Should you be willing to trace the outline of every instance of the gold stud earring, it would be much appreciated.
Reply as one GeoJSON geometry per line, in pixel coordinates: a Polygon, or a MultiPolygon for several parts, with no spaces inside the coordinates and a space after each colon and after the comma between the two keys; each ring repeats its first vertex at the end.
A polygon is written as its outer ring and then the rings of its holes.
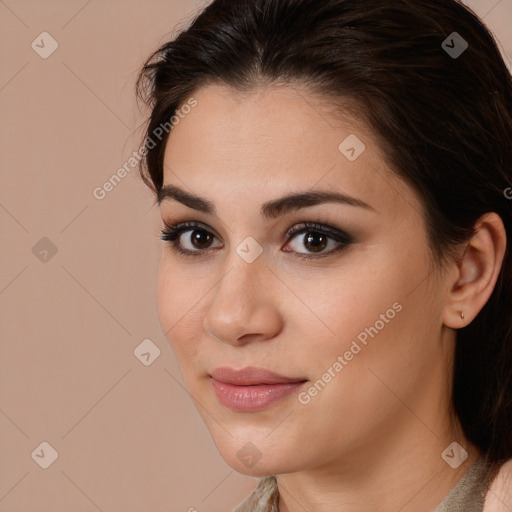
{"type": "Polygon", "coordinates": [[[461,311],[460,313],[461,319],[462,319],[466,318],[464,317],[464,313],[461,311]]]}

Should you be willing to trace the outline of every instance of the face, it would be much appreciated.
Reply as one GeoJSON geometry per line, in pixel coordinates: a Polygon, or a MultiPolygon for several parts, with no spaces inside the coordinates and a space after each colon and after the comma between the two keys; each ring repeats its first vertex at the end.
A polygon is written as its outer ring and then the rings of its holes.
{"type": "Polygon", "coordinates": [[[273,86],[243,94],[225,86],[209,85],[193,95],[198,104],[172,129],[166,149],[164,187],[160,205],[161,223],[181,229],[163,244],[158,281],[158,307],[161,325],[179,361],[186,384],[223,458],[236,470],[256,477],[312,469],[332,470],[336,465],[362,463],[403,429],[418,429],[418,436],[431,435],[417,418],[428,421],[437,414],[449,387],[446,366],[449,343],[441,344],[443,281],[432,267],[419,197],[388,168],[374,137],[362,122],[332,110],[328,102],[294,86],[273,86]],[[297,194],[309,194],[301,199],[279,200],[297,194]]]}

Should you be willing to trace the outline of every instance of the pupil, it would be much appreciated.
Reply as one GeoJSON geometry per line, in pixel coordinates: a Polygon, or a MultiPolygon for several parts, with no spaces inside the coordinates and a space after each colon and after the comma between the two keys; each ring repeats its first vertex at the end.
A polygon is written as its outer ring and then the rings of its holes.
{"type": "Polygon", "coordinates": [[[192,233],[193,242],[192,242],[195,247],[201,249],[206,248],[203,246],[208,246],[210,242],[210,236],[206,231],[202,230],[194,230],[192,233]]]}
{"type": "Polygon", "coordinates": [[[327,237],[321,233],[310,232],[305,234],[307,235],[306,239],[306,244],[312,246],[312,252],[319,252],[325,248],[327,241],[327,237]]]}

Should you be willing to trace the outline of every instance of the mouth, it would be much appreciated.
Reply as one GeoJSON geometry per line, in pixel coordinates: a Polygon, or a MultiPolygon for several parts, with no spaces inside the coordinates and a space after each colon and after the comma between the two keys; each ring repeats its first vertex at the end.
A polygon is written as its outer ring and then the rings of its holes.
{"type": "Polygon", "coordinates": [[[237,370],[227,367],[221,367],[214,370],[209,374],[212,385],[219,401],[225,406],[234,411],[241,412],[251,412],[265,409],[275,402],[284,398],[296,392],[306,383],[308,379],[286,377],[262,368],[248,367],[241,370],[237,370]]]}

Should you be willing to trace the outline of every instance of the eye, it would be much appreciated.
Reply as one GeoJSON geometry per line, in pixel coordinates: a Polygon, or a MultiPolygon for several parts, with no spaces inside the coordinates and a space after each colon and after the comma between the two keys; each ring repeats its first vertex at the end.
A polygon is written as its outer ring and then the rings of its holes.
{"type": "MultiPolygon", "coordinates": [[[[291,245],[293,250],[285,249],[284,252],[295,253],[299,258],[309,259],[327,256],[345,248],[354,241],[349,235],[338,229],[325,225],[307,222],[295,226],[287,232],[288,241],[285,247],[291,245]],[[306,251],[302,252],[305,247],[306,251]],[[330,250],[325,250],[330,247],[330,250]]],[[[165,226],[161,231],[161,240],[171,243],[173,250],[183,255],[197,257],[205,255],[209,249],[222,247],[222,244],[214,246],[212,244],[216,237],[208,228],[197,222],[188,222],[173,226],[164,222],[165,226]]]]}
{"type": "Polygon", "coordinates": [[[211,247],[211,243],[216,237],[207,229],[198,223],[192,222],[188,222],[174,226],[164,223],[166,227],[161,230],[161,240],[171,243],[173,249],[179,253],[187,255],[196,256],[203,254],[211,247]]]}
{"type": "Polygon", "coordinates": [[[287,245],[291,245],[291,242],[295,243],[295,247],[293,247],[293,251],[285,251],[288,252],[295,252],[299,254],[301,258],[315,258],[327,256],[339,251],[352,243],[352,238],[344,232],[329,226],[313,223],[305,223],[294,227],[287,233],[291,240],[287,245]],[[329,246],[332,250],[326,250],[329,246]],[[305,248],[305,252],[300,251],[305,248]]]}

